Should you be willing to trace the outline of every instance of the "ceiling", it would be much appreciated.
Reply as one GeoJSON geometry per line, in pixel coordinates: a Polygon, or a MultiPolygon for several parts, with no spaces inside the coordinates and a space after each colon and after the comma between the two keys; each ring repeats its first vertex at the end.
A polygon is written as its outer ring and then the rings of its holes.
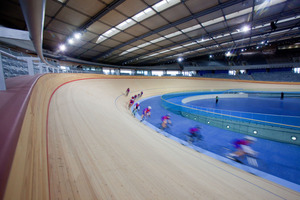
{"type": "MultiPolygon", "coordinates": [[[[268,45],[300,37],[300,0],[294,0],[160,0],[55,0],[47,0],[44,25],[43,48],[51,51],[58,55],[64,55],[74,58],[101,63],[128,66],[136,66],[157,65],[175,62],[178,58],[189,59],[204,55],[208,56],[228,52],[245,52],[251,47],[264,48],[268,45]],[[81,33],[81,39],[74,39],[75,33],[81,33]],[[59,46],[65,44],[66,49],[62,51],[59,46]],[[67,43],[72,38],[73,44],[67,43]]],[[[26,30],[26,26],[18,0],[1,0],[0,17],[1,25],[11,28],[26,30]]]]}

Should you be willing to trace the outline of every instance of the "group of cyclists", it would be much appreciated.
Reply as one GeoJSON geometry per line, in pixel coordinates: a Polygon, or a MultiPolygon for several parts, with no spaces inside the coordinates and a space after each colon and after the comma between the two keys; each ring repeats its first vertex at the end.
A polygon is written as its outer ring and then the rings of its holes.
{"type": "MultiPolygon", "coordinates": [[[[141,92],[135,95],[133,95],[129,101],[128,108],[129,109],[133,106],[135,101],[140,98],[142,97],[143,93],[143,91],[141,91],[141,92]]],[[[128,88],[125,93],[125,96],[129,96],[128,95],[130,91],[130,88],[128,88]]],[[[135,106],[137,110],[138,108],[139,110],[139,105],[140,105],[138,101],[135,106]]]]}
{"type": "MultiPolygon", "coordinates": [[[[232,152],[227,154],[226,157],[236,161],[240,161],[239,159],[245,156],[245,155],[255,157],[257,156],[257,152],[252,149],[251,146],[256,140],[256,138],[248,136],[245,136],[245,137],[241,139],[237,139],[231,142],[234,148],[232,152]]],[[[186,134],[186,140],[189,144],[193,144],[197,141],[202,141],[203,139],[201,132],[201,128],[198,124],[196,126],[189,128],[186,134]]],[[[166,114],[161,117],[160,130],[162,131],[166,131],[166,130],[172,123],[170,114],[166,114]]],[[[144,93],[142,91],[138,96],[136,95],[132,97],[129,104],[129,108],[134,105],[132,111],[133,116],[135,117],[136,113],[140,110],[140,103],[138,102],[134,104],[134,100],[138,97],[142,97],[140,96],[144,93]]],[[[149,106],[145,108],[144,109],[141,116],[141,122],[151,116],[151,110],[152,110],[151,106],[149,106]]],[[[129,90],[130,92],[129,87],[126,91],[126,96],[128,96],[129,90]]]]}

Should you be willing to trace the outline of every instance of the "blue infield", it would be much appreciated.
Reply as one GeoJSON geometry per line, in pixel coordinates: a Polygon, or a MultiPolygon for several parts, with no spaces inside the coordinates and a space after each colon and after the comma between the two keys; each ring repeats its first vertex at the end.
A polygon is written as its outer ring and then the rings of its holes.
{"type": "MultiPolygon", "coordinates": [[[[164,135],[178,142],[205,154],[259,176],[277,183],[294,190],[300,192],[300,146],[291,144],[284,143],[258,138],[252,147],[255,151],[259,152],[257,160],[257,166],[249,165],[244,157],[244,164],[240,164],[224,157],[231,150],[233,150],[232,143],[233,140],[243,138],[245,135],[200,123],[186,118],[180,115],[171,112],[163,108],[161,104],[161,96],[156,96],[141,101],[141,108],[136,116],[139,120],[143,110],[150,105],[152,108],[150,117],[142,122],[164,135]],[[203,140],[199,141],[195,141],[191,146],[187,141],[188,129],[197,125],[200,126],[203,140]],[[161,117],[167,114],[171,116],[172,125],[164,131],[159,130],[161,122],[161,117]]],[[[225,100],[221,99],[217,105],[210,99],[203,99],[198,101],[190,102],[194,105],[203,107],[204,106],[221,109],[233,109],[240,111],[247,112],[254,109],[258,109],[257,111],[265,113],[298,116],[300,116],[300,104],[299,99],[291,99],[285,98],[284,101],[270,98],[255,98],[231,99],[229,98],[225,100]],[[272,109],[267,105],[271,105],[272,109]],[[284,113],[280,112],[284,109],[284,113]]]]}

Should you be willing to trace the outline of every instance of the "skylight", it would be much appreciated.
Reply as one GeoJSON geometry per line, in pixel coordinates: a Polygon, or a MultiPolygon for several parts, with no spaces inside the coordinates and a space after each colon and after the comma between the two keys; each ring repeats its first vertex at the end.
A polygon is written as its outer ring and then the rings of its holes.
{"type": "Polygon", "coordinates": [[[189,43],[182,46],[185,47],[193,45],[196,45],[198,43],[194,42],[191,42],[193,43],[189,43]]]}
{"type": "MultiPolygon", "coordinates": [[[[138,46],[140,48],[150,45],[152,43],[156,43],[165,40],[165,39],[174,37],[179,35],[183,33],[186,33],[191,31],[196,30],[201,28],[201,25],[198,24],[173,33],[171,33],[163,37],[160,37],[151,41],[138,46]]],[[[227,20],[230,19],[247,14],[252,12],[252,7],[250,7],[243,10],[226,15],[225,17],[227,20]]],[[[234,31],[231,33],[227,33],[223,35],[215,36],[214,39],[216,39],[226,37],[230,35],[234,35],[242,32],[246,32],[250,30],[252,28],[245,26],[240,29],[242,30],[234,31]]],[[[225,20],[223,16],[218,18],[211,20],[202,23],[202,26],[207,26],[215,24],[225,20]]],[[[273,1],[268,1],[266,5],[269,7],[287,1],[285,0],[271,0],[273,1]]],[[[161,5],[162,7],[167,4],[168,0],[165,0],[158,3],[151,7],[157,11],[155,8],[159,7],[161,5]]],[[[295,16],[297,17],[293,17],[286,19],[278,21],[277,23],[280,23],[300,18],[300,16],[295,16]]],[[[171,49],[172,50],[173,50],[192,45],[195,43],[190,43],[185,45],[171,49]]],[[[202,43],[213,39],[209,38],[206,39],[198,40],[197,43],[202,43]]],[[[261,5],[262,4],[254,6],[256,11],[265,8],[259,5],[261,5]]],[[[252,29],[256,29],[264,27],[264,25],[260,25],[260,26],[253,27],[252,29]]],[[[131,52],[132,48],[131,47],[130,51],[127,50],[121,54],[119,55],[123,55],[129,52],[131,52]]],[[[228,42],[226,43],[221,44],[224,45],[232,44],[232,42],[228,42]]],[[[155,56],[153,53],[152,55],[144,57],[143,58],[155,56]]],[[[161,52],[160,53],[164,52],[163,53],[167,52],[166,50],[161,52]]],[[[243,40],[241,40],[236,41],[239,42],[243,40]]],[[[204,48],[200,49],[204,51],[204,48]]],[[[158,53],[155,55],[160,54],[158,53]]],[[[173,1],[176,2],[178,1],[173,1]]],[[[141,13],[137,14],[138,15],[141,13]]]]}
{"type": "Polygon", "coordinates": [[[148,18],[154,15],[155,15],[155,11],[151,8],[148,8],[132,17],[134,20],[138,22],[143,21],[143,20],[148,18]]]}
{"type": "Polygon", "coordinates": [[[220,22],[224,21],[224,17],[223,16],[215,19],[213,19],[212,20],[202,23],[202,24],[204,27],[207,26],[218,23],[219,22],[220,22]]]}
{"type": "Polygon", "coordinates": [[[181,31],[177,31],[177,32],[172,33],[165,36],[165,38],[169,38],[177,36],[177,35],[181,35],[183,33],[181,31]]]}
{"type": "Polygon", "coordinates": [[[138,22],[140,22],[156,14],[156,12],[160,12],[166,9],[179,3],[180,3],[180,0],[163,0],[150,7],[149,7],[133,16],[133,17],[126,20],[117,25],[116,28],[112,28],[107,31],[103,34],[99,36],[98,40],[95,42],[98,44],[110,37],[114,36],[115,35],[121,31],[119,30],[124,30],[130,27],[138,22]]]}
{"type": "Polygon", "coordinates": [[[179,49],[184,47],[181,46],[177,46],[179,47],[175,47],[169,50],[174,50],[179,49]]]}
{"type": "Polygon", "coordinates": [[[250,40],[247,38],[242,38],[244,39],[235,40],[236,43],[240,43],[239,42],[250,40]]]}
{"type": "Polygon", "coordinates": [[[158,12],[160,12],[170,7],[179,3],[180,3],[180,0],[163,0],[152,6],[152,8],[158,12]]]}
{"type": "Polygon", "coordinates": [[[298,19],[300,18],[300,15],[293,17],[285,19],[284,19],[277,21],[277,25],[279,23],[281,23],[293,20],[298,19]]]}
{"type": "Polygon", "coordinates": [[[151,42],[147,42],[143,44],[137,46],[138,48],[142,48],[151,44],[153,44],[151,42]]]}
{"type": "Polygon", "coordinates": [[[161,37],[150,41],[152,43],[156,43],[166,39],[165,37],[161,37]]]}
{"type": "Polygon", "coordinates": [[[160,53],[164,53],[172,51],[170,50],[163,50],[165,51],[161,51],[160,53]]]}
{"type": "Polygon", "coordinates": [[[252,12],[252,8],[250,6],[249,8],[236,12],[226,15],[225,17],[227,20],[241,16],[252,12]]]}
{"type": "Polygon", "coordinates": [[[259,10],[265,9],[265,8],[273,6],[278,4],[281,3],[285,2],[287,0],[267,0],[269,1],[265,1],[261,4],[255,6],[254,10],[257,12],[259,10]]]}
{"type": "Polygon", "coordinates": [[[113,29],[110,29],[103,34],[103,36],[107,37],[107,38],[112,36],[120,32],[121,31],[115,28],[111,28],[113,29]]]}
{"type": "Polygon", "coordinates": [[[186,33],[187,32],[193,31],[194,30],[202,28],[200,27],[202,26],[198,24],[193,26],[182,30],[182,32],[186,33]]]}
{"type": "Polygon", "coordinates": [[[135,23],[136,25],[136,22],[130,18],[128,19],[125,21],[124,21],[115,27],[121,30],[124,30],[134,25],[135,23]]]}
{"type": "MultiPolygon", "coordinates": [[[[153,43],[156,43],[164,40],[168,38],[174,37],[183,33],[186,33],[191,31],[196,30],[201,28],[201,25],[198,24],[191,27],[186,28],[181,31],[177,31],[173,33],[167,35],[163,37],[158,38],[151,41],[149,42],[153,43]]],[[[227,20],[230,19],[247,14],[252,12],[252,7],[249,7],[249,8],[226,15],[225,17],[227,20]]],[[[219,22],[224,21],[224,16],[211,20],[202,23],[202,26],[207,26],[212,25],[219,22]]],[[[268,6],[272,6],[287,1],[285,0],[271,0],[273,1],[268,1],[268,6]]],[[[249,27],[244,26],[241,30],[235,31],[231,33],[233,35],[238,33],[241,31],[246,32],[250,30],[250,27],[249,27]]],[[[153,6],[153,9],[157,4],[157,6],[166,4],[167,0],[165,0],[158,3],[153,6]]],[[[216,36],[214,39],[225,37],[231,35],[228,33],[224,35],[222,35],[216,36]]],[[[256,7],[255,5],[255,10],[259,10],[264,8],[263,7],[259,7],[259,5],[257,5],[256,7]]],[[[205,39],[207,40],[196,41],[199,42],[205,42],[212,39],[205,39]]],[[[292,20],[300,18],[300,16],[288,19],[292,20]]],[[[254,28],[260,28],[264,25],[257,27],[254,28]]],[[[138,15],[145,11],[143,11],[136,15],[138,15]]],[[[284,22],[282,19],[280,22],[284,22]]],[[[124,55],[123,53],[119,55],[124,55]]],[[[285,20],[288,21],[290,20],[285,20]]]]}

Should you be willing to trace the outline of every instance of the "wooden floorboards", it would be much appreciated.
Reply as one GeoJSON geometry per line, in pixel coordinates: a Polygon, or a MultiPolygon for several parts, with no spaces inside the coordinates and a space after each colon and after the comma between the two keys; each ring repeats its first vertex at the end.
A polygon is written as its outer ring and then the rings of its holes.
{"type": "Polygon", "coordinates": [[[129,86],[133,95],[144,90],[144,98],[169,92],[193,90],[229,89],[235,88],[273,90],[300,90],[299,85],[272,84],[195,79],[151,78],[139,78],[78,74],[50,74],[41,78],[36,85],[32,94],[24,120],[9,181],[4,199],[173,199],[299,199],[300,194],[281,186],[252,175],[187,148],[155,132],[132,117],[126,108],[129,98],[122,95],[129,86]],[[79,79],[88,79],[73,82],[79,79]]]}

